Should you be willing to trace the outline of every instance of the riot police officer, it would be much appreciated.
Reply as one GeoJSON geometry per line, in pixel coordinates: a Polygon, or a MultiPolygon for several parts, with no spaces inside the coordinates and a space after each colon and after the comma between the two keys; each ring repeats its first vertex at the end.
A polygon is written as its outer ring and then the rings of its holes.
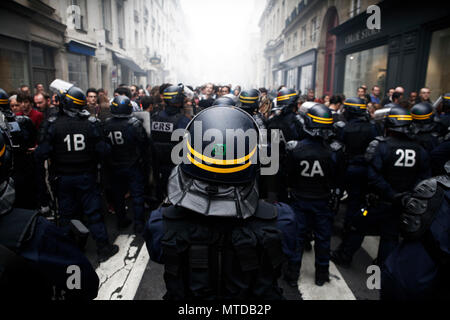
{"type": "Polygon", "coordinates": [[[265,117],[259,112],[258,107],[259,109],[259,104],[260,92],[254,88],[249,90],[245,90],[240,93],[238,106],[252,116],[260,129],[267,129],[266,121],[265,117]]]}
{"type": "Polygon", "coordinates": [[[14,162],[13,176],[15,181],[16,197],[15,206],[26,209],[37,209],[39,206],[37,196],[36,198],[37,182],[35,172],[35,163],[33,153],[37,140],[37,131],[31,119],[26,116],[16,116],[11,110],[9,104],[9,97],[5,91],[0,88],[0,110],[7,125],[6,129],[11,138],[13,146],[14,162]]]}
{"type": "Polygon", "coordinates": [[[400,107],[392,107],[386,115],[385,121],[386,137],[378,137],[370,143],[365,156],[369,164],[368,173],[369,189],[374,193],[369,195],[369,205],[361,210],[359,216],[352,219],[352,227],[337,251],[332,253],[332,261],[339,265],[349,266],[354,254],[360,247],[364,239],[365,234],[375,232],[380,233],[380,243],[378,252],[377,263],[381,266],[387,257],[398,243],[399,232],[398,228],[399,220],[399,204],[405,193],[410,192],[418,182],[431,176],[429,156],[419,143],[409,137],[409,129],[412,122],[412,116],[407,109],[400,107]]]}
{"type": "Polygon", "coordinates": [[[296,114],[297,104],[299,98],[298,94],[295,90],[283,88],[278,93],[278,95],[276,99],[277,103],[272,109],[272,113],[267,122],[268,136],[270,141],[272,138],[272,131],[277,129],[280,133],[280,139],[279,153],[280,169],[277,175],[271,176],[270,178],[268,194],[268,198],[272,202],[276,201],[289,202],[289,197],[285,182],[286,178],[285,164],[286,154],[285,146],[288,141],[299,140],[302,138],[302,125],[299,121],[296,114]]]}
{"type": "Polygon", "coordinates": [[[437,129],[439,133],[442,138],[450,131],[450,93],[447,93],[442,96],[442,104],[441,102],[442,109],[442,113],[438,116],[435,117],[435,121],[437,124],[437,129]]]}
{"type": "Polygon", "coordinates": [[[284,257],[281,245],[281,234],[277,227],[277,207],[259,200],[256,179],[259,168],[256,158],[258,139],[258,129],[251,117],[241,109],[228,106],[220,106],[206,109],[199,113],[187,128],[189,135],[184,141],[187,152],[183,158],[183,162],[173,170],[169,180],[168,204],[153,212],[146,228],[145,236],[151,259],[165,265],[164,279],[166,284],[167,292],[164,298],[169,300],[264,299],[274,300],[283,298],[282,294],[277,282],[284,257]],[[234,150],[224,150],[231,145],[226,137],[227,130],[254,130],[253,139],[242,139],[244,144],[239,147],[235,143],[234,150]],[[214,137],[224,142],[209,146],[209,141],[196,141],[212,128],[218,135],[214,137]],[[197,122],[201,123],[201,132],[196,132],[197,122]],[[243,155],[239,154],[240,147],[244,150],[243,155]]]}
{"type": "MultiPolygon", "coordinates": [[[[43,186],[45,173],[43,166],[44,160],[51,159],[51,171],[54,178],[54,185],[58,201],[61,227],[67,231],[70,222],[78,213],[83,213],[88,227],[97,244],[97,253],[101,262],[118,252],[118,246],[110,244],[101,212],[101,201],[100,192],[96,182],[96,173],[98,161],[105,158],[109,154],[111,147],[103,136],[99,121],[90,115],[86,108],[86,98],[82,90],[70,84],[66,84],[64,88],[59,90],[61,112],[57,117],[49,118],[46,125],[42,129],[36,154],[40,176],[43,186]]],[[[61,81],[57,80],[50,86],[57,86],[61,81]]]]}
{"type": "Polygon", "coordinates": [[[335,123],[336,134],[336,138],[345,145],[345,153],[344,153],[346,165],[345,182],[345,189],[348,193],[348,197],[346,214],[344,232],[344,234],[352,218],[359,213],[363,205],[367,191],[367,173],[368,169],[364,155],[370,142],[374,140],[379,134],[377,127],[374,123],[369,120],[369,115],[367,111],[367,106],[365,101],[359,98],[349,98],[344,102],[343,113],[346,120],[335,123]]]}
{"type": "Polygon", "coordinates": [[[146,170],[144,166],[148,164],[150,159],[149,150],[150,146],[147,134],[141,122],[137,118],[132,116],[133,107],[129,98],[125,96],[118,96],[112,102],[110,108],[112,117],[107,119],[104,124],[104,130],[106,137],[110,140],[112,147],[112,151],[107,164],[110,171],[114,207],[118,218],[118,225],[119,229],[125,228],[131,222],[126,218],[125,199],[125,195],[129,190],[133,200],[133,204],[135,228],[135,232],[139,234],[143,231],[144,223],[144,178],[146,170]]]}
{"type": "Polygon", "coordinates": [[[164,199],[167,194],[167,183],[170,173],[174,166],[171,157],[172,148],[177,144],[171,141],[171,137],[173,132],[178,129],[185,129],[190,120],[182,113],[182,109],[185,97],[183,84],[177,86],[170,86],[164,90],[163,97],[166,106],[164,110],[157,113],[153,116],[151,126],[151,134],[157,153],[157,161],[155,169],[155,173],[157,182],[157,193],[160,197],[159,201],[164,199]]]}
{"type": "Polygon", "coordinates": [[[14,201],[15,195],[14,182],[11,177],[12,165],[12,152],[6,136],[0,131],[0,270],[0,298],[10,300],[29,298],[35,300],[84,299],[82,300],[94,299],[97,295],[99,280],[97,275],[91,264],[74,243],[67,238],[58,228],[39,215],[37,211],[14,208],[14,201]],[[77,285],[72,288],[67,287],[68,279],[75,271],[80,278],[77,285]],[[76,266],[76,270],[68,267],[76,266]]]}
{"type": "Polygon", "coordinates": [[[304,130],[307,135],[302,141],[290,141],[287,146],[288,154],[287,162],[288,182],[293,200],[291,205],[295,212],[298,226],[298,250],[296,259],[291,260],[285,278],[291,286],[296,286],[305,243],[309,241],[308,236],[309,229],[313,231],[315,242],[315,260],[316,272],[315,281],[316,285],[321,286],[329,280],[330,245],[334,213],[330,205],[332,197],[332,190],[337,189],[342,178],[343,168],[343,145],[335,140],[331,144],[327,139],[332,135],[333,121],[331,110],[322,104],[315,104],[304,117],[305,125],[304,130]]]}
{"type": "Polygon", "coordinates": [[[423,102],[413,106],[411,110],[411,114],[413,119],[413,122],[411,126],[411,130],[413,134],[422,147],[429,153],[439,144],[438,138],[438,134],[436,128],[436,124],[433,120],[433,109],[431,105],[427,102],[423,102]]]}
{"type": "Polygon", "coordinates": [[[446,165],[446,173],[442,175],[421,182],[414,190],[412,194],[404,199],[402,208],[401,231],[404,240],[392,253],[387,259],[382,271],[380,299],[385,300],[446,300],[450,299],[448,288],[450,284],[450,277],[448,272],[450,268],[450,239],[447,234],[450,227],[450,160],[446,165]]]}

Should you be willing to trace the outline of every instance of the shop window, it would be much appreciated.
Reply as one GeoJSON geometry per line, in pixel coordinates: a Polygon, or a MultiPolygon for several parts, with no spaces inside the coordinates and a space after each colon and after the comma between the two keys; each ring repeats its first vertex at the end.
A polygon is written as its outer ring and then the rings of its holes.
{"type": "Polygon", "coordinates": [[[449,60],[450,52],[450,28],[449,28],[433,32],[432,38],[426,78],[426,83],[425,85],[431,89],[431,100],[435,101],[440,95],[450,91],[450,58],[449,60]]]}
{"type": "Polygon", "coordinates": [[[359,52],[353,53],[346,56],[344,90],[344,94],[348,97],[356,96],[358,87],[364,84],[369,88],[377,85],[381,88],[381,92],[385,92],[385,87],[387,66],[388,46],[381,46],[359,52]]]}
{"type": "Polygon", "coordinates": [[[13,90],[17,90],[22,84],[30,85],[29,80],[28,55],[24,53],[5,49],[0,49],[0,87],[8,92],[13,90]]]}
{"type": "Polygon", "coordinates": [[[80,88],[84,91],[86,91],[88,87],[88,66],[87,56],[77,54],[67,53],[68,62],[69,76],[69,82],[80,88]]]}
{"type": "Polygon", "coordinates": [[[297,75],[298,69],[296,68],[294,68],[287,71],[287,79],[286,84],[288,88],[292,88],[297,89],[297,75]]]}
{"type": "Polygon", "coordinates": [[[313,70],[312,65],[306,65],[301,68],[300,80],[300,84],[299,88],[300,90],[302,95],[307,94],[308,89],[313,89],[313,70]]]}

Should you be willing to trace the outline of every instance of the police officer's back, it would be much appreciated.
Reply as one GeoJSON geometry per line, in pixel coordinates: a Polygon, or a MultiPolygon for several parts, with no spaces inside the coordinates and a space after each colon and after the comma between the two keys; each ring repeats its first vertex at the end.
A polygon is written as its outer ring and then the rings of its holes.
{"type": "Polygon", "coordinates": [[[315,235],[316,284],[320,286],[329,280],[329,257],[332,225],[334,213],[330,205],[332,197],[332,191],[337,189],[342,179],[343,167],[343,145],[336,141],[327,141],[332,134],[333,117],[331,111],[325,105],[316,104],[310,108],[305,116],[305,125],[303,129],[306,134],[304,139],[300,141],[292,141],[288,143],[288,158],[287,167],[288,185],[291,189],[292,201],[292,206],[296,214],[297,222],[300,228],[298,236],[299,242],[298,257],[290,263],[288,272],[285,276],[287,281],[293,286],[297,283],[304,247],[308,238],[308,234],[311,228],[315,235]]]}
{"type": "Polygon", "coordinates": [[[125,201],[124,197],[129,190],[133,199],[133,204],[135,227],[136,233],[141,233],[144,226],[144,179],[147,165],[150,161],[149,146],[149,139],[145,130],[140,120],[132,116],[132,107],[130,99],[125,96],[118,96],[111,102],[111,111],[112,117],[107,119],[104,124],[104,132],[106,136],[110,141],[112,146],[111,155],[108,159],[108,167],[112,178],[111,182],[112,186],[111,191],[114,195],[113,200],[115,209],[118,216],[118,223],[120,228],[126,227],[130,220],[126,219],[125,201]]]}
{"type": "Polygon", "coordinates": [[[13,146],[13,151],[15,164],[13,174],[16,186],[16,205],[22,208],[35,209],[39,208],[38,200],[36,196],[36,182],[35,173],[34,160],[31,150],[36,146],[37,138],[37,131],[31,119],[26,116],[17,116],[11,111],[7,94],[4,90],[0,88],[0,111],[4,118],[7,127],[3,128],[10,135],[13,146]]]}
{"type": "Polygon", "coordinates": [[[268,136],[271,145],[273,144],[272,137],[272,133],[274,130],[278,131],[280,135],[279,140],[279,154],[280,168],[277,174],[269,177],[270,182],[269,183],[268,198],[273,202],[275,200],[285,202],[289,201],[285,183],[286,177],[285,165],[286,157],[286,143],[289,141],[300,140],[303,135],[302,126],[297,117],[298,116],[295,112],[297,108],[298,94],[295,90],[289,89],[281,89],[276,99],[276,106],[272,108],[272,113],[267,122],[268,136]]]}
{"type": "Polygon", "coordinates": [[[39,145],[36,151],[36,155],[42,187],[45,188],[44,178],[45,174],[43,164],[46,159],[51,159],[51,170],[58,200],[61,228],[68,229],[70,220],[82,213],[86,223],[97,243],[98,254],[101,262],[118,251],[118,247],[110,244],[101,212],[101,202],[100,193],[96,181],[96,172],[98,163],[110,153],[110,146],[103,136],[99,122],[96,118],[90,117],[89,112],[85,110],[86,98],[83,92],[77,87],[67,84],[65,89],[59,91],[61,107],[61,112],[57,117],[51,118],[42,129],[39,139],[39,145]]]}
{"type": "Polygon", "coordinates": [[[190,120],[182,113],[182,109],[185,97],[184,92],[184,88],[181,84],[180,86],[171,86],[165,89],[163,95],[165,105],[165,109],[152,115],[151,128],[151,133],[157,154],[157,160],[155,171],[156,178],[158,185],[158,192],[162,200],[166,194],[167,180],[174,165],[171,158],[171,152],[176,143],[171,141],[172,133],[178,129],[185,129],[190,120]]]}
{"type": "Polygon", "coordinates": [[[37,212],[14,207],[14,181],[10,176],[11,172],[12,158],[10,147],[5,141],[9,140],[0,131],[0,262],[0,297],[8,299],[18,299],[31,298],[35,300],[66,299],[94,299],[97,295],[99,280],[89,261],[79,250],[76,245],[52,224],[42,217],[37,212]],[[67,287],[68,278],[76,271],[75,286],[71,288],[67,287]],[[74,265],[76,270],[68,268],[74,265]]]}
{"type": "Polygon", "coordinates": [[[399,216],[399,204],[403,196],[412,190],[418,182],[431,176],[429,156],[425,150],[410,135],[410,126],[412,122],[412,117],[409,111],[399,106],[391,108],[385,116],[386,137],[378,137],[370,143],[366,153],[366,159],[369,163],[368,172],[369,189],[373,195],[366,210],[360,212],[358,220],[359,228],[351,230],[340,246],[338,254],[333,254],[333,261],[337,264],[346,265],[350,263],[353,256],[360,247],[364,239],[364,235],[375,230],[380,233],[380,242],[377,260],[380,266],[398,243],[399,232],[398,228],[399,216]]]}
{"type": "Polygon", "coordinates": [[[151,259],[165,264],[164,278],[167,291],[165,299],[178,300],[253,299],[281,299],[282,295],[277,283],[284,257],[281,248],[281,235],[277,228],[277,211],[275,206],[259,200],[256,179],[258,167],[254,157],[257,151],[258,129],[249,115],[240,109],[228,106],[207,108],[199,113],[188,128],[190,135],[184,142],[188,151],[184,158],[184,162],[173,170],[169,182],[168,190],[170,205],[153,212],[146,229],[146,240],[151,259]],[[243,156],[238,153],[239,148],[235,145],[231,160],[226,151],[230,144],[226,139],[226,129],[254,130],[256,140],[246,139],[243,156]],[[201,137],[209,129],[216,129],[224,143],[217,143],[208,149],[209,142],[197,141],[196,136],[201,137]],[[196,121],[202,121],[202,132],[195,132],[196,121]]]}
{"type": "Polygon", "coordinates": [[[345,226],[348,228],[353,217],[358,214],[363,205],[367,191],[367,170],[368,170],[365,158],[365,153],[370,142],[380,135],[376,126],[373,122],[369,120],[369,115],[365,101],[359,98],[349,98],[344,102],[343,113],[345,120],[335,123],[336,134],[336,138],[345,145],[345,160],[346,164],[345,185],[345,189],[348,194],[347,208],[345,222],[345,226]]]}

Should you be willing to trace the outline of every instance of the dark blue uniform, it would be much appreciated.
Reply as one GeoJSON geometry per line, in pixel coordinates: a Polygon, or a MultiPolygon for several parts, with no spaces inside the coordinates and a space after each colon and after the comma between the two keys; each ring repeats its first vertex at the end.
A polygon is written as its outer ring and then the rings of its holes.
{"type": "Polygon", "coordinates": [[[435,215],[429,229],[420,237],[416,239],[405,240],[392,251],[391,255],[387,258],[382,272],[381,293],[381,299],[394,300],[400,300],[449,299],[450,297],[448,290],[450,283],[450,277],[448,273],[450,266],[450,239],[449,235],[450,225],[450,185],[448,177],[447,180],[447,187],[439,186],[445,190],[443,196],[437,192],[432,196],[432,200],[428,202],[427,207],[434,202],[433,207],[426,210],[436,210],[430,214],[435,215]]]}
{"type": "Polygon", "coordinates": [[[431,152],[431,162],[433,175],[439,175],[444,173],[444,166],[446,162],[450,157],[450,134],[448,134],[445,141],[444,141],[434,148],[431,152]]]}
{"type": "Polygon", "coordinates": [[[55,179],[54,184],[58,201],[61,224],[67,230],[70,220],[76,218],[80,213],[84,213],[87,225],[94,239],[102,246],[108,242],[108,236],[101,212],[101,196],[96,180],[96,172],[99,161],[105,158],[110,152],[111,147],[104,138],[98,120],[91,118],[62,114],[57,117],[51,118],[43,128],[40,137],[40,142],[36,154],[41,181],[44,187],[44,174],[43,164],[46,159],[51,159],[51,166],[50,170],[55,179]]]}
{"type": "Polygon", "coordinates": [[[345,158],[346,162],[345,183],[344,187],[348,194],[346,217],[346,226],[349,224],[351,219],[360,212],[364,202],[368,183],[367,178],[368,170],[366,161],[364,156],[369,143],[375,139],[375,137],[379,135],[376,125],[364,119],[358,118],[351,118],[347,123],[341,122],[337,123],[337,137],[345,146],[345,158]]]}
{"type": "Polygon", "coordinates": [[[370,143],[366,156],[369,163],[368,174],[369,190],[378,195],[379,200],[371,204],[364,216],[361,210],[359,216],[352,220],[353,225],[348,235],[344,238],[340,248],[344,258],[350,261],[354,254],[360,247],[366,234],[374,232],[380,233],[380,243],[378,253],[378,261],[380,265],[392,251],[398,243],[399,229],[398,231],[399,217],[398,196],[403,193],[411,191],[419,181],[431,176],[430,163],[428,154],[418,143],[403,136],[385,138],[380,137],[370,143]]]}
{"type": "Polygon", "coordinates": [[[48,300],[52,299],[61,300],[79,299],[88,300],[94,299],[97,295],[99,283],[99,279],[91,264],[79,249],[59,229],[42,217],[38,216],[35,212],[21,209],[14,209],[9,213],[0,216],[0,244],[26,260],[21,263],[27,274],[22,276],[28,279],[27,283],[21,282],[26,287],[15,288],[21,296],[15,298],[26,297],[41,300],[48,300]],[[67,285],[70,276],[76,274],[80,276],[80,289],[70,289],[67,285]],[[70,270],[68,266],[76,266],[80,269],[78,274],[70,270]],[[28,278],[28,271],[34,276],[28,278]]]}
{"type": "Polygon", "coordinates": [[[296,114],[292,112],[287,112],[289,113],[274,116],[267,121],[267,130],[268,140],[271,144],[272,134],[272,130],[279,130],[282,135],[284,136],[280,137],[279,154],[279,162],[280,164],[278,173],[272,176],[268,176],[266,179],[268,186],[267,191],[271,198],[275,196],[277,201],[289,203],[289,199],[286,184],[287,174],[285,169],[286,167],[286,143],[290,141],[301,140],[304,136],[301,125],[297,119],[296,114]]]}
{"type": "Polygon", "coordinates": [[[152,118],[151,123],[151,133],[157,155],[156,156],[157,160],[155,164],[155,174],[157,182],[157,193],[162,201],[167,193],[167,182],[174,165],[171,158],[171,153],[173,148],[177,142],[172,142],[171,137],[173,132],[178,129],[185,129],[190,121],[186,116],[180,112],[180,109],[172,106],[166,106],[165,110],[155,114],[152,118]]]}
{"type": "Polygon", "coordinates": [[[113,195],[113,201],[116,212],[121,220],[126,216],[124,195],[129,191],[133,200],[134,217],[136,225],[144,226],[144,189],[146,173],[146,167],[150,161],[149,148],[150,148],[149,139],[141,122],[136,117],[122,118],[117,118],[113,117],[106,120],[104,126],[104,131],[106,136],[110,141],[112,145],[111,155],[108,159],[108,165],[111,176],[111,191],[113,195]]]}
{"type": "Polygon", "coordinates": [[[290,262],[300,267],[304,248],[310,229],[314,234],[316,267],[323,270],[328,270],[330,255],[330,245],[334,213],[329,205],[333,188],[338,188],[338,181],[342,181],[342,145],[335,141],[331,145],[319,137],[306,137],[306,138],[289,147],[287,167],[288,175],[288,185],[291,189],[293,201],[291,205],[296,215],[298,230],[298,243],[297,258],[290,262]]]}
{"type": "Polygon", "coordinates": [[[36,146],[37,138],[37,131],[31,119],[26,116],[17,116],[8,110],[6,111],[2,111],[8,124],[13,148],[14,165],[13,172],[13,176],[15,183],[16,196],[15,203],[16,207],[18,207],[32,210],[39,208],[37,193],[37,180],[35,168],[35,162],[33,154],[27,150],[36,146]]]}

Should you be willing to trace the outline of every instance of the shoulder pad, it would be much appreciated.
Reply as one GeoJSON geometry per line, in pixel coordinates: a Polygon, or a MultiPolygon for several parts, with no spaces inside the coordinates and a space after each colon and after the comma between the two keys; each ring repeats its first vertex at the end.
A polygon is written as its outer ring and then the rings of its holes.
{"type": "Polygon", "coordinates": [[[97,118],[93,116],[91,116],[88,118],[89,122],[94,123],[100,123],[100,120],[97,118]]]}
{"type": "Polygon", "coordinates": [[[449,133],[445,136],[444,141],[450,141],[450,133],[449,133]]]}
{"type": "Polygon", "coordinates": [[[388,140],[390,138],[382,136],[377,136],[375,139],[380,142],[384,142],[388,140]]]}
{"type": "Polygon", "coordinates": [[[131,117],[128,121],[128,123],[134,126],[136,126],[140,124],[141,122],[138,118],[133,116],[134,117],[131,117]]]}
{"type": "Polygon", "coordinates": [[[295,140],[287,142],[285,148],[287,151],[291,151],[295,149],[298,146],[299,142],[300,141],[296,141],[295,140]]]}
{"type": "Polygon", "coordinates": [[[413,198],[414,197],[422,199],[428,199],[432,198],[435,194],[438,186],[436,177],[422,181],[414,188],[413,198]]]}
{"type": "Polygon", "coordinates": [[[437,176],[436,179],[437,183],[446,189],[450,189],[450,176],[448,175],[437,176]]]}
{"type": "Polygon", "coordinates": [[[334,125],[334,126],[336,129],[340,129],[344,128],[347,124],[343,121],[338,121],[340,122],[336,122],[334,125]]]}
{"type": "Polygon", "coordinates": [[[379,137],[376,138],[376,139],[371,142],[370,143],[366,151],[365,158],[367,162],[370,162],[373,158],[375,154],[380,142],[379,137]]]}
{"type": "Polygon", "coordinates": [[[339,151],[343,149],[344,147],[344,145],[340,142],[336,140],[333,140],[329,145],[332,150],[335,151],[339,151]]]}

